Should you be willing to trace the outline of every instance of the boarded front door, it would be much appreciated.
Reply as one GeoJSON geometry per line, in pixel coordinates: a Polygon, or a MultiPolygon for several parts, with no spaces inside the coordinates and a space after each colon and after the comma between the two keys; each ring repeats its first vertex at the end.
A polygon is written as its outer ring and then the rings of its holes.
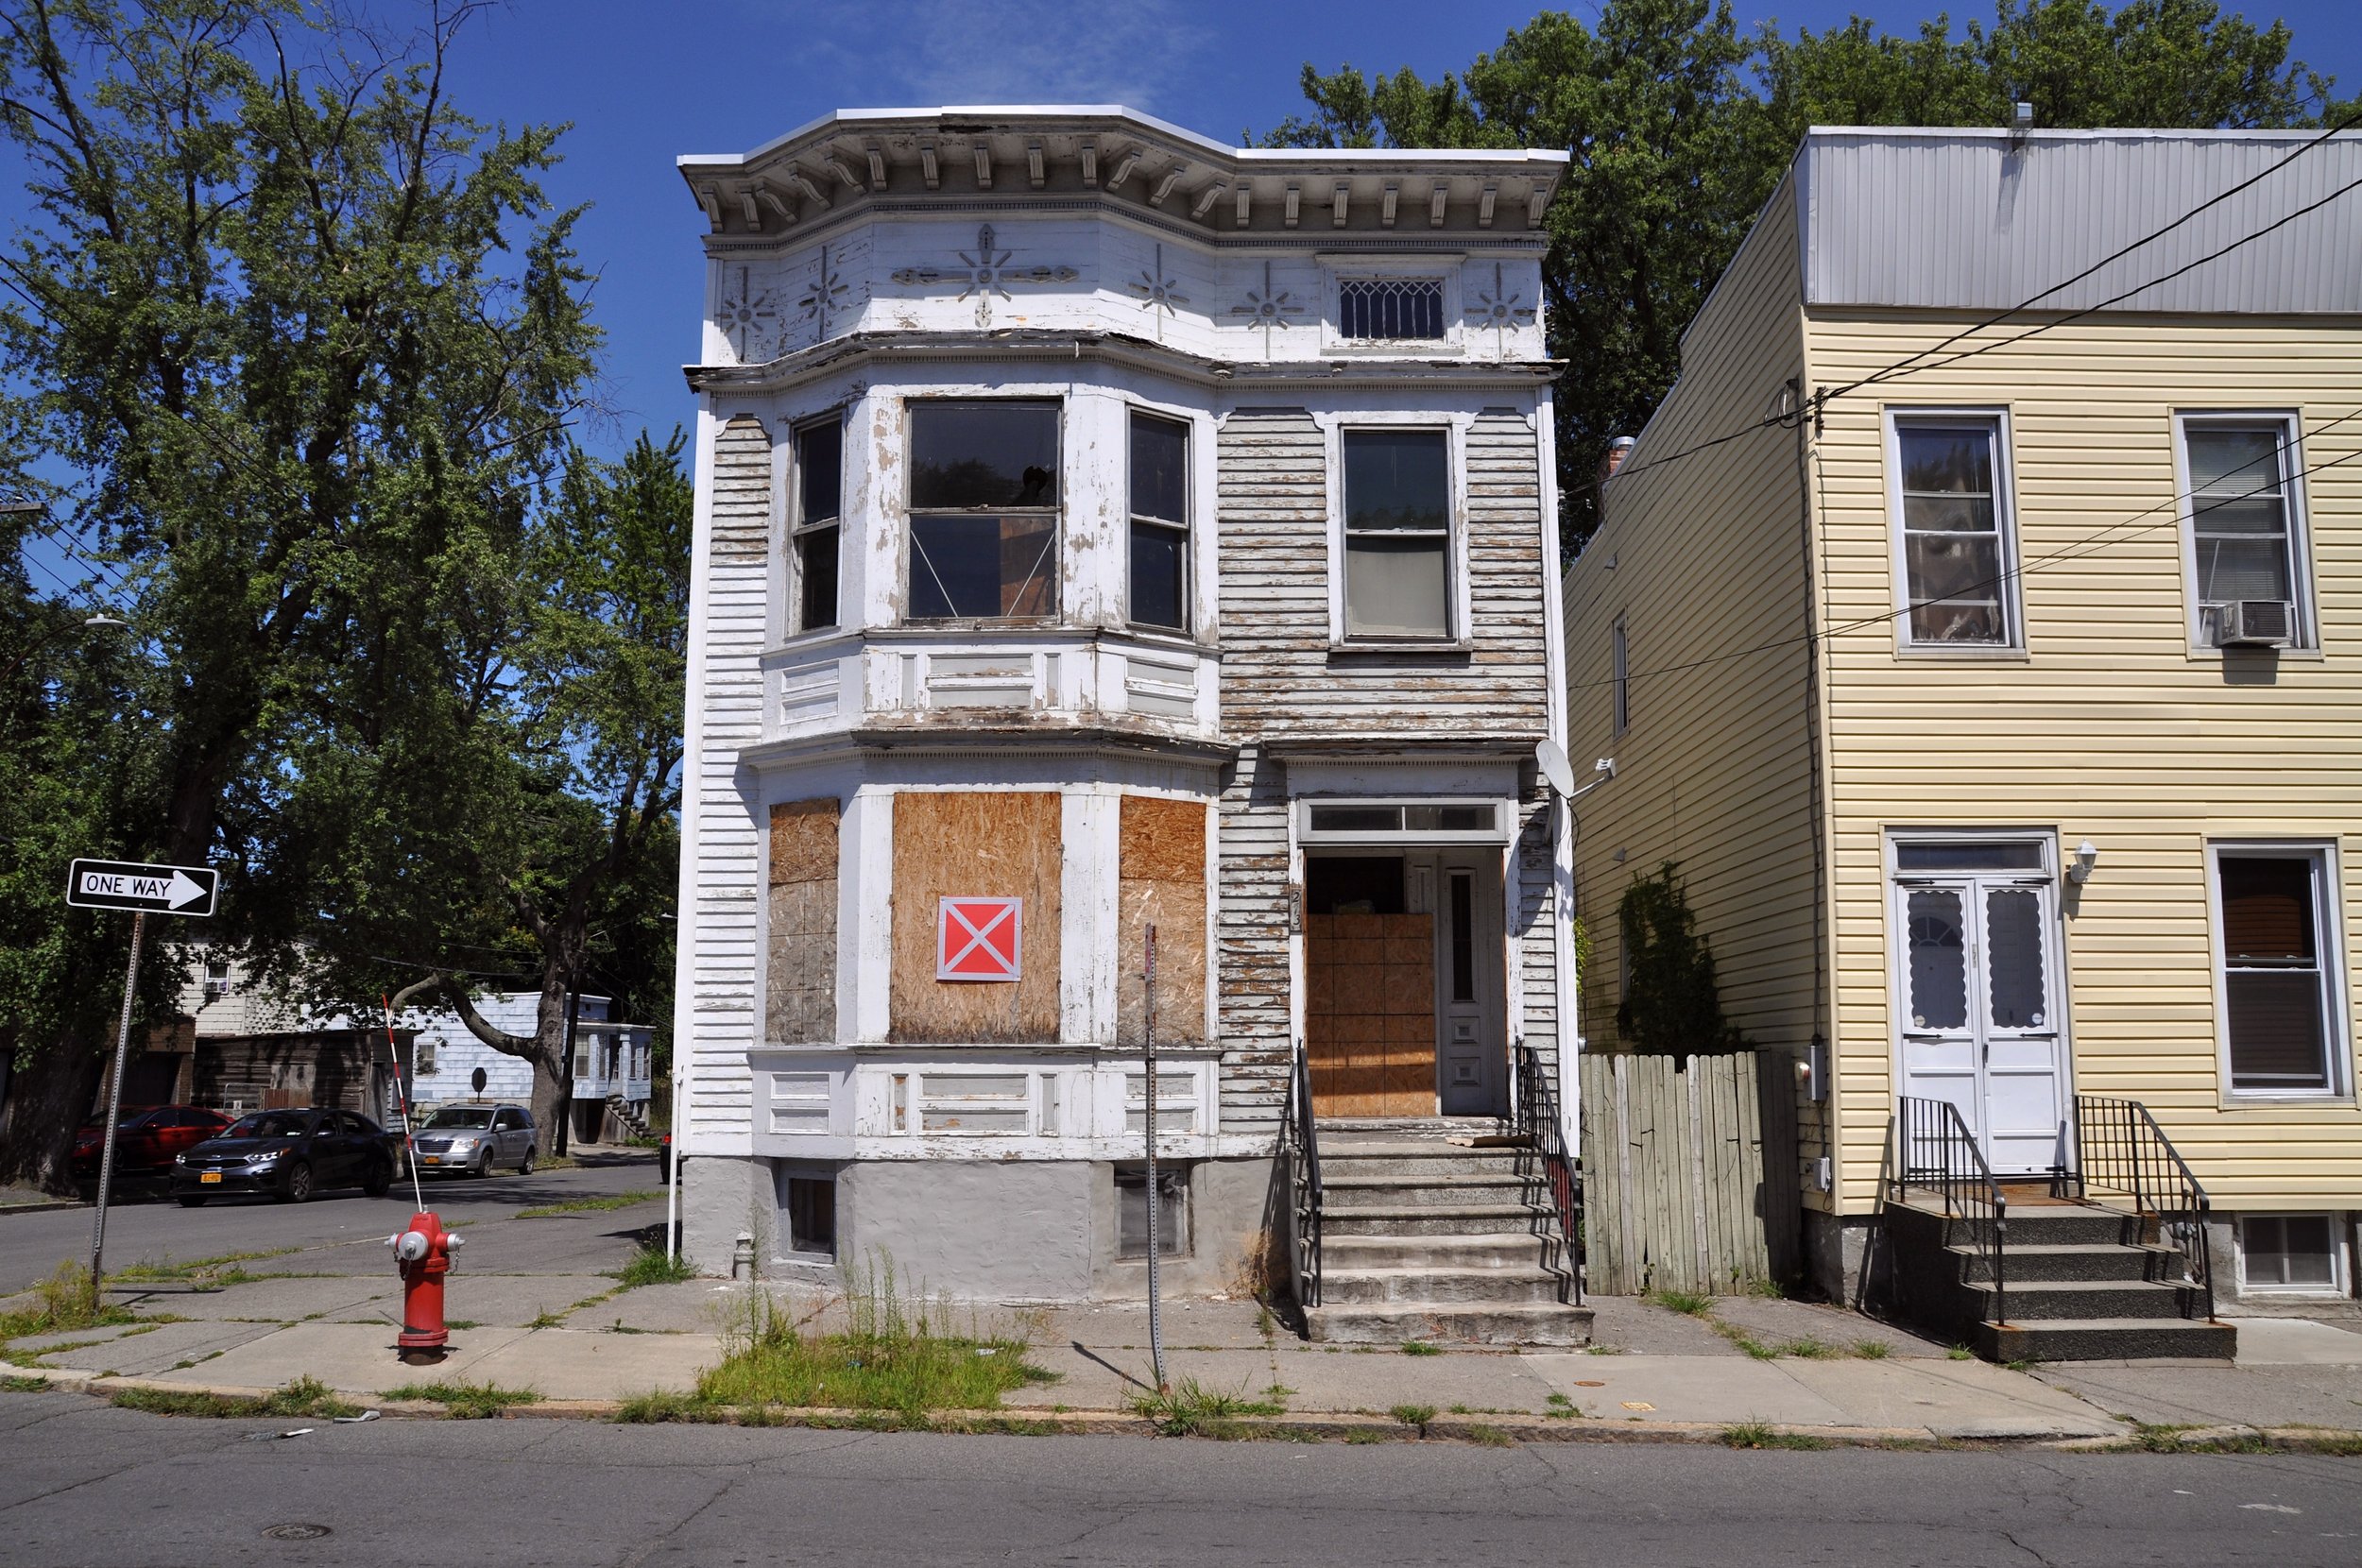
{"type": "Polygon", "coordinates": [[[1432,914],[1312,914],[1307,916],[1307,1049],[1314,1113],[1322,1116],[1429,1116],[1436,1114],[1435,921],[1432,914]]]}

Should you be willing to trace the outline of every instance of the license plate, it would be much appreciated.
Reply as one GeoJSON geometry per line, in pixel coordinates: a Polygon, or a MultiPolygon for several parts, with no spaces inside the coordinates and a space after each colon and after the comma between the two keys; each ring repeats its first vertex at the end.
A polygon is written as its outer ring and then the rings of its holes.
{"type": "Polygon", "coordinates": [[[431,1154],[419,1155],[420,1163],[428,1165],[432,1165],[440,1163],[441,1156],[431,1154]]]}
{"type": "Polygon", "coordinates": [[[213,1185],[221,1183],[223,1179],[222,1174],[217,1171],[208,1171],[199,1173],[199,1181],[201,1185],[213,1185]]]}

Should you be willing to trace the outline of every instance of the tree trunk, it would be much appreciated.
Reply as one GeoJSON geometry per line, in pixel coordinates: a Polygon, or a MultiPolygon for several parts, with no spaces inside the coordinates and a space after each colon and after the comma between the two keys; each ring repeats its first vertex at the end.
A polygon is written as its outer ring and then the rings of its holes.
{"type": "Polygon", "coordinates": [[[71,1040],[60,1040],[36,1054],[30,1064],[12,1074],[6,1104],[0,1107],[0,1182],[24,1182],[59,1196],[72,1196],[75,1188],[69,1165],[74,1136],[88,1117],[105,1072],[106,1057],[94,1051],[75,1049],[71,1040]]]}
{"type": "Polygon", "coordinates": [[[572,1086],[562,1079],[568,988],[563,975],[545,978],[537,1009],[537,1024],[530,1061],[534,1068],[534,1089],[531,1108],[540,1149],[546,1156],[556,1152],[558,1119],[571,1111],[572,1086]]]}

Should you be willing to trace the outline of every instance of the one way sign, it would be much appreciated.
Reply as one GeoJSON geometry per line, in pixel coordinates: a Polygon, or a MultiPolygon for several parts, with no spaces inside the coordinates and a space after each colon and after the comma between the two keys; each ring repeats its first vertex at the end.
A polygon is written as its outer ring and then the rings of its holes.
{"type": "Polygon", "coordinates": [[[198,917],[214,914],[218,882],[217,873],[211,869],[76,859],[72,863],[66,900],[70,906],[142,911],[198,917]]]}

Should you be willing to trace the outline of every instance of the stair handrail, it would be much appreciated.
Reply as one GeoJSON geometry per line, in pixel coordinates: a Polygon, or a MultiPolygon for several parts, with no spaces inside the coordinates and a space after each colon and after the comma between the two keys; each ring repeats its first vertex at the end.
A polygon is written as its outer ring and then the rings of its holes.
{"type": "Polygon", "coordinates": [[[1580,1248],[1582,1192],[1579,1174],[1566,1149],[1556,1073],[1535,1047],[1521,1039],[1513,1042],[1515,1085],[1512,1128],[1525,1155],[1533,1158],[1547,1185],[1557,1221],[1559,1244],[1566,1266],[1561,1282],[1562,1299],[1579,1306],[1583,1303],[1582,1260],[1580,1248]]]}
{"type": "Polygon", "coordinates": [[[1957,1106],[1949,1100],[1900,1096],[1893,1126],[1896,1142],[1891,1162],[1891,1197],[1897,1202],[1907,1202],[1906,1191],[1914,1187],[1942,1195],[1945,1222],[1944,1246],[1954,1245],[1955,1224],[1964,1225],[1967,1241],[1981,1255],[1992,1280],[1994,1323],[2006,1324],[2006,1255],[2007,1202],[1982,1151],[1957,1106]]]}
{"type": "Polygon", "coordinates": [[[2075,1196],[2088,1199],[2094,1190],[2130,1199],[2144,1228],[2153,1219],[2158,1239],[2177,1253],[2195,1297],[2183,1308],[2202,1304],[2206,1321],[2215,1320],[2215,1297],[2206,1231],[2212,1205],[2203,1187],[2144,1102],[2128,1099],[2077,1094],[2073,1100],[2073,1141],[2059,1173],[2059,1184],[2071,1185],[2075,1196]]]}
{"type": "Polygon", "coordinates": [[[1322,1304],[1322,1239],[1324,1198],[1307,1047],[1300,1037],[1293,1045],[1288,1109],[1283,1127],[1283,1151],[1288,1158],[1292,1232],[1287,1248],[1294,1298],[1300,1309],[1322,1304]]]}

